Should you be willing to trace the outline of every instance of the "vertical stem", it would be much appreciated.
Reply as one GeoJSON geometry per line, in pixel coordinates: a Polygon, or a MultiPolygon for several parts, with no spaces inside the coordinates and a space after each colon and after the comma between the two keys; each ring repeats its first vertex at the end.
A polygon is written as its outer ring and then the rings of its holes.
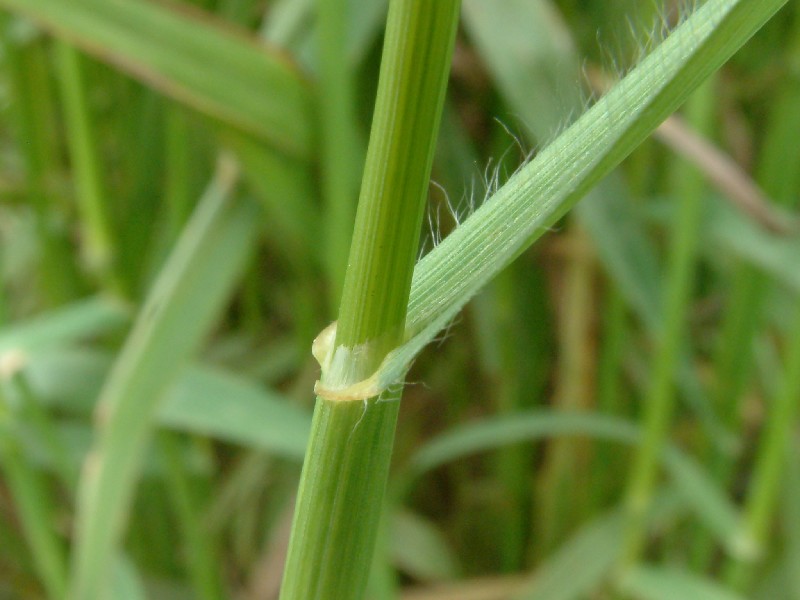
{"type": "Polygon", "coordinates": [[[190,215],[193,206],[192,185],[191,175],[193,166],[193,149],[189,141],[189,130],[187,117],[182,108],[176,107],[170,107],[166,116],[165,143],[165,169],[164,204],[166,208],[167,222],[166,242],[170,247],[178,237],[190,215]]]}
{"type": "MultiPolygon", "coordinates": [[[[427,190],[457,24],[460,0],[391,0],[375,110],[334,345],[322,375],[322,383],[331,387],[346,387],[362,381],[375,371],[386,354],[401,342],[427,190]]],[[[281,600],[305,600],[362,597],[370,570],[390,461],[401,390],[395,388],[376,397],[345,401],[317,398],[310,442],[301,480],[281,596],[281,600]]]]}
{"type": "Polygon", "coordinates": [[[196,597],[205,600],[217,600],[225,597],[215,537],[208,530],[207,524],[202,520],[202,511],[182,457],[182,442],[175,433],[163,431],[158,436],[159,448],[164,457],[167,471],[166,483],[171,501],[186,545],[186,569],[196,597]]]}
{"type": "Polygon", "coordinates": [[[108,213],[101,173],[102,167],[91,121],[91,116],[86,95],[81,58],[76,50],[64,42],[56,41],[55,46],[55,61],[58,72],[70,153],[74,176],[76,197],[83,228],[83,255],[89,269],[99,277],[110,288],[119,291],[119,281],[114,273],[114,252],[111,219],[108,213]]]}
{"type": "MultiPolygon", "coordinates": [[[[800,305],[799,301],[795,325],[789,331],[784,376],[777,394],[769,410],[768,419],[762,434],[755,465],[744,510],[742,530],[739,535],[744,548],[752,548],[756,554],[761,551],[769,530],[781,487],[790,436],[796,424],[800,397],[800,305]]],[[[726,575],[728,583],[738,591],[747,592],[753,575],[753,566],[751,562],[736,561],[729,563],[726,575]]]]}
{"type": "MultiPolygon", "coordinates": [[[[558,347],[559,362],[554,394],[554,403],[557,410],[572,413],[588,411],[593,403],[592,390],[591,340],[592,332],[591,306],[593,301],[591,248],[584,232],[577,223],[572,223],[569,236],[563,286],[560,299],[558,347]]],[[[564,437],[553,441],[548,450],[548,459],[543,466],[540,526],[545,549],[553,549],[560,538],[567,532],[570,523],[579,522],[585,518],[588,497],[577,492],[588,487],[589,475],[587,471],[588,445],[584,442],[564,437]]]]}
{"type": "Polygon", "coordinates": [[[458,0],[448,0],[432,3],[419,0],[393,0],[390,5],[378,93],[340,312],[335,348],[351,348],[367,343],[370,347],[366,358],[358,361],[365,372],[351,374],[358,376],[355,382],[372,373],[384,356],[402,337],[413,269],[418,249],[418,241],[455,34],[459,4],[458,0]]]}
{"type": "MultiPolygon", "coordinates": [[[[741,265],[736,270],[718,342],[714,365],[716,376],[715,400],[727,426],[735,431],[740,429],[741,398],[745,391],[752,372],[753,354],[753,341],[761,321],[764,301],[770,289],[769,279],[764,273],[749,265],[741,265]]],[[[800,98],[800,80],[788,77],[772,106],[758,168],[758,181],[771,200],[785,206],[794,204],[800,179],[800,169],[795,156],[785,149],[793,147],[800,132],[800,113],[797,109],[800,98]]],[[[792,34],[791,51],[786,55],[800,62],[800,16],[795,21],[792,34]]],[[[732,460],[723,458],[716,470],[721,480],[729,481],[733,467],[732,460]]]]}
{"type": "MultiPolygon", "coordinates": [[[[741,265],[735,273],[717,347],[714,364],[716,373],[716,401],[721,413],[728,416],[727,426],[739,430],[740,401],[752,372],[753,354],[753,340],[760,325],[764,302],[770,287],[769,278],[761,271],[749,265],[741,265]]],[[[797,197],[797,187],[800,183],[800,171],[796,157],[786,150],[794,145],[800,130],[800,113],[797,109],[800,98],[800,77],[787,77],[774,103],[769,119],[758,171],[758,182],[772,201],[784,205],[794,204],[797,197]]],[[[787,55],[800,62],[800,17],[794,25],[792,49],[787,55]]],[[[732,466],[729,459],[721,474],[728,480],[732,466]]]]}
{"type": "MultiPolygon", "coordinates": [[[[767,274],[750,265],[742,264],[737,267],[722,324],[715,357],[715,398],[717,407],[731,431],[743,435],[742,410],[742,398],[752,377],[753,367],[753,345],[759,328],[763,323],[764,304],[769,295],[772,286],[767,274]]],[[[800,112],[796,111],[800,100],[800,82],[795,78],[787,78],[772,105],[757,171],[759,183],[773,202],[786,206],[795,204],[796,191],[800,182],[800,169],[795,156],[785,150],[793,146],[800,132],[800,112]]],[[[714,474],[721,485],[730,488],[736,466],[736,456],[716,455],[713,464],[714,474]]],[[[788,57],[796,61],[800,60],[800,15],[794,20],[788,57]]],[[[710,543],[706,542],[705,552],[698,556],[707,566],[713,558],[710,543]]]]}
{"type": "MultiPolygon", "coordinates": [[[[527,266],[514,262],[499,274],[492,286],[494,294],[494,310],[487,317],[491,319],[490,325],[497,335],[498,357],[495,378],[492,383],[497,391],[497,410],[499,414],[509,414],[522,410],[537,397],[537,390],[528,385],[531,371],[542,369],[535,363],[542,356],[530,353],[530,345],[526,345],[533,337],[530,320],[524,319],[523,314],[526,307],[522,303],[533,304],[533,298],[524,287],[525,280],[521,273],[532,280],[527,271],[527,266]]],[[[529,475],[533,467],[531,446],[514,445],[498,451],[495,467],[497,483],[503,498],[502,510],[498,515],[497,529],[503,542],[500,546],[500,566],[503,572],[516,572],[523,568],[531,521],[530,508],[532,493],[529,475]]]]}
{"type": "MultiPolygon", "coordinates": [[[[597,372],[597,410],[603,414],[623,417],[627,414],[622,382],[622,367],[628,330],[626,306],[623,295],[615,284],[609,279],[603,300],[601,334],[597,372]]],[[[621,467],[620,454],[601,444],[597,449],[593,461],[591,491],[593,504],[596,510],[607,504],[613,483],[606,475],[610,472],[615,472],[621,467]]]]}
{"type": "Polygon", "coordinates": [[[12,94],[13,121],[17,130],[17,142],[23,159],[28,202],[35,216],[36,233],[41,249],[41,270],[38,276],[48,302],[55,305],[78,296],[80,292],[78,280],[63,233],[54,226],[52,215],[59,214],[54,195],[47,183],[49,177],[59,169],[55,149],[59,147],[53,117],[56,113],[53,106],[47,57],[43,43],[38,39],[12,32],[15,18],[4,13],[0,13],[5,56],[4,61],[12,94]]]}
{"type": "MultiPolygon", "coordinates": [[[[637,561],[645,541],[644,518],[651,500],[658,473],[657,458],[662,451],[670,428],[675,401],[674,381],[680,348],[687,331],[686,324],[692,288],[699,237],[703,182],[696,173],[680,172],[678,176],[677,192],[681,196],[672,236],[666,289],[665,316],[652,370],[648,391],[644,399],[644,418],[642,447],[635,457],[628,486],[626,502],[630,520],[626,537],[626,547],[622,560],[623,568],[637,561]]],[[[713,106],[713,79],[701,86],[690,100],[688,108],[691,120],[704,122],[713,106]]]]}
{"type": "Polygon", "coordinates": [[[65,597],[67,582],[67,564],[65,548],[54,527],[54,508],[51,498],[52,494],[42,474],[28,463],[19,439],[19,432],[21,428],[20,416],[13,414],[11,404],[7,398],[5,382],[0,382],[0,454],[0,468],[16,507],[26,543],[30,551],[37,574],[48,598],[57,600],[65,597]]]}

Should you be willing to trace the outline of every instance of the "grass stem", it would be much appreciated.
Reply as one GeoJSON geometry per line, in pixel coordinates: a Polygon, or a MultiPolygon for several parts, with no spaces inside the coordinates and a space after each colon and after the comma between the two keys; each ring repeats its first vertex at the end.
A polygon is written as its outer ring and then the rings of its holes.
{"type": "MultiPolygon", "coordinates": [[[[420,230],[454,42],[460,4],[459,0],[444,0],[434,3],[418,0],[393,0],[390,5],[376,103],[337,328],[329,359],[323,359],[322,385],[344,390],[372,375],[388,352],[402,342],[411,280],[419,244],[420,230]]],[[[397,386],[374,397],[357,397],[347,401],[318,398],[296,506],[292,534],[281,593],[281,600],[305,600],[362,597],[370,571],[392,450],[401,386],[397,386]]]]}
{"type": "MultiPolygon", "coordinates": [[[[648,388],[643,401],[644,434],[642,446],[633,463],[626,498],[630,521],[626,537],[626,548],[622,568],[627,567],[636,562],[641,554],[645,539],[644,519],[652,500],[658,474],[657,457],[662,451],[670,429],[675,402],[675,380],[680,350],[688,330],[686,326],[695,271],[696,254],[699,247],[703,182],[696,173],[686,173],[681,168],[676,188],[679,204],[672,232],[664,308],[665,314],[661,336],[656,342],[657,347],[648,388]]],[[[703,122],[713,106],[713,82],[708,82],[701,86],[690,100],[688,108],[694,118],[703,122]]]]}

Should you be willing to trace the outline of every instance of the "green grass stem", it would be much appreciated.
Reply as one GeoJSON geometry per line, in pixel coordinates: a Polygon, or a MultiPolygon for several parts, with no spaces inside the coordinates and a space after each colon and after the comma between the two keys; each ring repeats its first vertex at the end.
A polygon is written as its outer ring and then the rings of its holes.
{"type": "MultiPolygon", "coordinates": [[[[390,5],[374,116],[338,322],[330,360],[323,360],[322,385],[337,389],[359,383],[373,373],[388,352],[402,341],[407,303],[450,64],[460,4],[458,0],[431,3],[419,0],[393,0],[390,5]]],[[[302,474],[281,596],[281,600],[355,599],[363,596],[372,560],[391,454],[400,396],[400,387],[379,395],[356,397],[347,402],[318,397],[307,455],[302,474]]]]}
{"type": "MultiPolygon", "coordinates": [[[[367,343],[357,369],[346,374],[350,382],[357,382],[371,374],[383,358],[402,338],[411,279],[418,250],[418,243],[454,39],[459,3],[449,0],[431,6],[418,0],[395,0],[390,6],[380,79],[349,262],[336,333],[334,355],[338,348],[355,348],[367,343]]],[[[331,384],[341,374],[330,372],[331,384]]]]}
{"type": "Polygon", "coordinates": [[[68,253],[63,233],[53,226],[49,211],[59,212],[60,207],[47,176],[58,170],[56,151],[59,145],[54,118],[56,112],[52,102],[52,84],[49,69],[49,62],[43,40],[37,38],[35,31],[19,20],[2,14],[5,63],[11,88],[17,138],[23,159],[28,201],[35,215],[37,241],[41,248],[39,268],[39,283],[48,302],[55,305],[74,298],[80,290],[74,267],[67,259],[68,253]]]}
{"type": "Polygon", "coordinates": [[[785,368],[779,388],[769,407],[766,423],[761,433],[753,472],[744,509],[742,528],[738,535],[740,544],[749,551],[744,556],[744,560],[732,560],[729,564],[725,575],[728,582],[733,588],[744,593],[748,593],[753,582],[754,572],[753,558],[761,555],[773,521],[779,493],[783,487],[784,468],[792,432],[797,424],[798,410],[800,406],[800,310],[797,310],[795,323],[789,328],[786,338],[786,349],[785,368]]]}
{"type": "MultiPolygon", "coordinates": [[[[772,287],[767,274],[749,264],[741,264],[734,270],[729,297],[722,320],[714,358],[715,384],[714,388],[715,404],[726,425],[736,434],[743,434],[743,396],[752,383],[754,350],[758,329],[763,323],[764,304],[772,287]]],[[[800,178],[800,168],[786,148],[791,147],[800,132],[800,112],[796,109],[800,102],[800,83],[794,78],[787,78],[770,113],[760,161],[756,169],[757,180],[771,200],[780,205],[787,206],[792,205],[800,178]]],[[[711,458],[714,470],[721,484],[729,487],[736,464],[737,455],[717,454],[711,458]]],[[[788,56],[800,57],[800,19],[795,18],[788,56]]],[[[708,566],[713,557],[709,549],[701,543],[697,553],[702,566],[708,566]]]]}
{"type": "MultiPolygon", "coordinates": [[[[714,356],[715,376],[714,397],[716,407],[728,428],[736,434],[743,434],[742,412],[743,396],[753,381],[754,346],[759,328],[763,323],[763,309],[771,287],[768,275],[750,264],[740,264],[734,271],[714,356]]],[[[789,111],[786,104],[779,102],[772,117],[764,149],[761,180],[774,201],[785,204],[790,200],[791,192],[785,189],[780,194],[780,188],[800,173],[796,166],[785,162],[786,132],[800,133],[800,123],[795,116],[796,104],[789,111]]],[[[711,458],[714,470],[722,485],[729,486],[740,453],[716,453],[711,458]]],[[[698,560],[707,566],[712,557],[709,548],[698,550],[698,560]]],[[[795,89],[794,100],[800,103],[800,89],[795,89]]]]}
{"type": "Polygon", "coordinates": [[[164,193],[164,203],[166,207],[167,219],[165,237],[170,246],[178,237],[190,215],[193,206],[192,183],[192,165],[193,149],[189,139],[191,129],[188,114],[180,107],[171,107],[166,117],[165,146],[166,178],[164,193]]]}
{"type": "MultiPolygon", "coordinates": [[[[65,597],[67,586],[67,561],[65,545],[58,535],[54,526],[56,517],[52,494],[44,477],[40,470],[33,468],[26,461],[25,452],[18,433],[20,429],[18,420],[22,415],[16,414],[9,401],[7,389],[0,390],[2,406],[0,445],[0,466],[4,474],[5,481],[18,512],[18,518],[40,582],[46,592],[48,598],[55,600],[65,597]]],[[[7,382],[2,382],[4,389],[7,382]]]]}
{"type": "Polygon", "coordinates": [[[115,271],[115,237],[112,227],[112,220],[108,212],[109,204],[101,174],[103,169],[92,124],[92,117],[87,98],[81,55],[65,42],[56,42],[54,49],[56,69],[58,73],[74,181],[76,201],[84,228],[81,237],[83,254],[87,269],[101,280],[109,290],[121,292],[119,278],[115,271]]]}
{"type": "MultiPolygon", "coordinates": [[[[623,384],[623,365],[625,356],[626,344],[630,336],[630,329],[625,302],[617,286],[612,283],[604,293],[601,329],[602,333],[599,352],[597,392],[597,410],[603,414],[626,415],[629,411],[623,384]]],[[[612,496],[616,496],[615,490],[604,484],[605,479],[601,474],[621,467],[622,462],[619,457],[605,447],[599,447],[592,470],[592,481],[591,486],[595,507],[603,506],[612,496]]]]}
{"type": "MultiPolygon", "coordinates": [[[[715,357],[716,387],[715,392],[717,405],[730,426],[738,428],[741,398],[752,375],[753,342],[756,330],[761,322],[762,307],[769,287],[766,275],[750,265],[741,265],[734,273],[728,304],[723,319],[715,357]]],[[[772,108],[768,121],[761,161],[757,168],[757,179],[769,198],[780,205],[789,206],[796,203],[796,192],[800,179],[800,169],[790,152],[786,152],[786,148],[792,147],[800,132],[800,111],[796,110],[800,102],[800,82],[795,78],[787,78],[772,108]]],[[[793,38],[788,55],[800,61],[800,19],[796,18],[793,27],[793,38]]]]}
{"type": "Polygon", "coordinates": [[[225,598],[224,587],[221,576],[221,567],[216,540],[203,516],[204,508],[192,484],[194,483],[187,472],[183,451],[184,445],[178,435],[172,432],[160,432],[158,436],[158,447],[165,459],[167,484],[173,508],[182,531],[184,563],[196,598],[203,600],[220,600],[225,598]]]}
{"type": "MultiPolygon", "coordinates": [[[[557,374],[554,392],[553,404],[566,413],[578,413],[591,411],[594,400],[591,384],[593,367],[588,349],[591,336],[590,308],[593,302],[592,278],[593,268],[590,246],[585,231],[576,223],[572,223],[567,244],[564,287],[560,300],[557,374]]],[[[562,538],[572,523],[583,521],[589,495],[580,494],[579,490],[588,488],[587,460],[588,448],[585,442],[565,439],[555,441],[548,450],[548,458],[542,468],[540,517],[538,523],[540,542],[546,551],[553,548],[557,540],[562,538]],[[563,508],[566,504],[570,505],[569,512],[563,508]]]]}
{"type": "MultiPolygon", "coordinates": [[[[700,237],[704,182],[698,173],[679,167],[675,172],[676,185],[675,189],[678,205],[671,235],[665,292],[663,330],[658,338],[647,390],[643,398],[644,442],[632,465],[626,496],[626,506],[630,517],[623,568],[628,567],[639,559],[645,540],[644,516],[648,510],[657,481],[658,471],[656,459],[669,434],[675,403],[675,381],[680,352],[685,336],[689,333],[688,324],[700,237]]],[[[714,88],[712,79],[699,88],[687,106],[691,121],[706,124],[713,106],[714,88]]]]}

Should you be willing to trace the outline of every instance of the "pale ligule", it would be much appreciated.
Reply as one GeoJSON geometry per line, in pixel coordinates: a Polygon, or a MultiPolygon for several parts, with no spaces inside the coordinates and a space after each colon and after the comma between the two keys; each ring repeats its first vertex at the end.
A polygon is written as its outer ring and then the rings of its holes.
{"type": "Polygon", "coordinates": [[[322,331],[314,340],[312,344],[312,354],[320,365],[322,372],[320,379],[315,382],[314,389],[316,396],[331,401],[363,401],[378,396],[396,382],[383,382],[381,376],[392,357],[392,352],[385,358],[376,372],[366,379],[347,386],[334,386],[325,382],[327,373],[330,367],[335,350],[334,346],[337,322],[333,322],[322,331]]]}

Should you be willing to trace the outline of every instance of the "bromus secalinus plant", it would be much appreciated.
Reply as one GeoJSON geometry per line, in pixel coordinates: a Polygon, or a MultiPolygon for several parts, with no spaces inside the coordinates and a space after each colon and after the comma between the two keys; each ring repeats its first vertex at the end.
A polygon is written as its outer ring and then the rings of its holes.
{"type": "Polygon", "coordinates": [[[779,599],[800,596],[800,472],[796,464],[800,344],[797,316],[797,219],[791,211],[799,195],[800,9],[789,6],[725,72],[715,75],[787,0],[708,0],[664,7],[662,30],[642,48],[621,50],[641,57],[596,99],[581,103],[580,63],[596,44],[598,27],[657,12],[633,0],[169,0],[0,0],[0,532],[0,597],[84,600],[161,598],[321,600],[395,599],[409,593],[409,598],[458,597],[569,600],[589,597],[779,599]],[[428,388],[404,385],[413,362],[478,295],[434,360],[417,366],[428,388]],[[517,120],[524,123],[518,162],[506,148],[517,120]],[[482,194],[464,183],[488,160],[482,194]],[[439,210],[465,188],[469,210],[439,210]],[[420,236],[430,222],[436,244],[422,255],[420,236]],[[747,197],[745,214],[726,206],[727,196],[747,197]],[[647,140],[658,129],[680,155],[647,140]],[[527,251],[541,237],[546,262],[527,251]],[[470,455],[503,450],[493,464],[470,455]]]}

